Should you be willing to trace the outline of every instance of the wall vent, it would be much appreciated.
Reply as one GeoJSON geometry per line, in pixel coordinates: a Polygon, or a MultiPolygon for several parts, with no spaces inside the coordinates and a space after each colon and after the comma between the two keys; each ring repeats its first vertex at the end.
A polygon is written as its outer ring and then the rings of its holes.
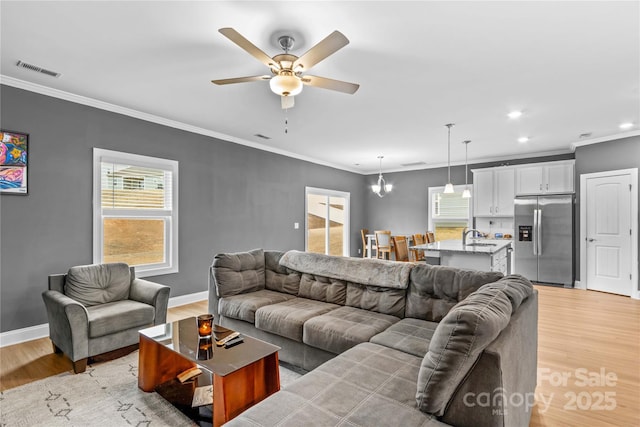
{"type": "Polygon", "coordinates": [[[26,63],[22,61],[18,61],[16,65],[21,68],[24,68],[33,71],[48,75],[53,77],[58,78],[62,75],[60,73],[46,69],[43,68],[38,66],[26,63]]]}
{"type": "Polygon", "coordinates": [[[425,165],[427,164],[423,161],[419,161],[417,162],[402,164],[401,165],[401,166],[406,167],[411,167],[416,166],[425,165]]]}
{"type": "Polygon", "coordinates": [[[265,135],[257,133],[258,134],[254,134],[254,136],[267,140],[271,139],[272,138],[265,135]]]}

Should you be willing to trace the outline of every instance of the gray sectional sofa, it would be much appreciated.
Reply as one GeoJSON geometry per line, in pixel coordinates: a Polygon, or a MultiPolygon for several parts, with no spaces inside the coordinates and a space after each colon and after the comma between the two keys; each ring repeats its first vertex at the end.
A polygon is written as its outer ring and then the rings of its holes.
{"type": "Polygon", "coordinates": [[[417,263],[399,263],[381,260],[337,257],[294,251],[284,252],[257,250],[216,255],[211,266],[209,308],[217,317],[217,323],[280,346],[279,359],[310,371],[289,386],[243,413],[228,424],[235,426],[311,425],[392,426],[528,426],[536,382],[537,352],[537,293],[526,278],[515,275],[504,277],[500,273],[472,271],[417,263]]]}

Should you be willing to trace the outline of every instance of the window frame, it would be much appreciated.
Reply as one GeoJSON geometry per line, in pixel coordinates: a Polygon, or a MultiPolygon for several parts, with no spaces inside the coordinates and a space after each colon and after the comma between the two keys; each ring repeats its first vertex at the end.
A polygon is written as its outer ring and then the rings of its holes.
{"type": "Polygon", "coordinates": [[[165,219],[165,263],[135,265],[136,277],[148,277],[179,272],[178,239],[178,187],[178,161],[135,154],[98,148],[93,148],[93,263],[103,263],[103,237],[104,231],[103,222],[105,218],[157,219],[165,219]],[[163,170],[171,172],[171,209],[140,209],[102,208],[101,192],[102,188],[101,162],[110,162],[163,170]]]}
{"type": "MultiPolygon", "coordinates": [[[[428,187],[428,230],[435,230],[435,224],[439,222],[448,222],[458,220],[462,221],[465,218],[458,218],[436,219],[433,218],[433,194],[444,193],[444,186],[440,186],[436,187],[428,187]]],[[[472,199],[468,198],[468,204],[467,227],[472,228],[473,226],[473,206],[472,199]]],[[[473,195],[473,188],[471,183],[466,185],[454,185],[454,193],[462,193],[467,187],[473,195]]]]}

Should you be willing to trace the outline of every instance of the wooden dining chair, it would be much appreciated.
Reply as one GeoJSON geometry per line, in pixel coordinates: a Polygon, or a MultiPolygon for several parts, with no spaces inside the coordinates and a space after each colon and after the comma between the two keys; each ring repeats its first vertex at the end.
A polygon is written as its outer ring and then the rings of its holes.
{"type": "MultiPolygon", "coordinates": [[[[421,234],[414,234],[413,237],[413,242],[414,246],[416,245],[420,245],[425,244],[425,235],[421,234]]],[[[421,261],[425,259],[424,252],[423,250],[410,250],[413,255],[413,259],[416,261],[421,261]]]]}
{"type": "MultiPolygon", "coordinates": [[[[371,254],[368,253],[369,250],[367,242],[368,239],[367,236],[369,234],[369,230],[367,229],[361,229],[361,235],[363,248],[362,253],[362,258],[371,257],[371,254]]],[[[375,250],[377,249],[375,244],[371,244],[371,250],[375,250]]]]}
{"type": "Polygon", "coordinates": [[[386,259],[390,260],[391,252],[391,230],[378,230],[373,233],[375,233],[376,244],[377,258],[385,258],[386,253],[386,259]]]}
{"type": "Polygon", "coordinates": [[[434,243],[435,241],[435,236],[433,232],[427,231],[425,235],[426,244],[427,243],[434,243]]]}
{"type": "Polygon", "coordinates": [[[394,247],[395,259],[396,261],[405,262],[409,262],[409,257],[407,240],[405,236],[393,236],[394,247]]]}

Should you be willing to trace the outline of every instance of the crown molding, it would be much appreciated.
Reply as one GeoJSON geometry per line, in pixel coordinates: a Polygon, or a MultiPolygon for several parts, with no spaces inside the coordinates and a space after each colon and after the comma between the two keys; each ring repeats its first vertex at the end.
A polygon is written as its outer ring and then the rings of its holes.
{"type": "MultiPolygon", "coordinates": [[[[562,150],[559,150],[540,152],[493,157],[477,158],[469,159],[468,163],[470,167],[477,164],[505,161],[511,160],[530,159],[541,157],[560,155],[566,154],[570,154],[574,151],[569,149],[562,150]]],[[[436,163],[438,164],[427,165],[423,165],[412,167],[395,168],[381,171],[385,173],[406,172],[411,171],[433,169],[447,167],[448,163],[436,163]]],[[[465,166],[465,161],[457,161],[451,162],[451,166],[465,166]]],[[[366,175],[377,175],[378,171],[374,172],[366,173],[366,175]]]]}
{"type": "Polygon", "coordinates": [[[198,134],[276,154],[324,166],[359,174],[363,172],[339,165],[258,143],[196,126],[113,104],[96,99],[83,96],[0,74],[0,84],[76,103],[120,114],[153,123],[198,134]]]}
{"type": "MultiPolygon", "coordinates": [[[[255,142],[173,120],[91,98],[60,90],[8,76],[0,74],[0,84],[5,85],[56,98],[120,114],[153,123],[198,134],[268,152],[312,163],[365,176],[379,173],[378,170],[364,171],[346,167],[255,142]]],[[[532,158],[573,153],[578,147],[636,136],[640,136],[640,131],[629,131],[608,136],[573,142],[568,149],[526,154],[526,158],[532,158]]],[[[420,165],[413,167],[405,167],[383,170],[383,173],[406,172],[410,171],[434,169],[448,166],[445,162],[436,164],[420,165]]],[[[515,155],[470,159],[473,164],[522,159],[524,154],[513,154],[515,155]]],[[[451,166],[464,165],[464,162],[452,162],[451,166]]]]}
{"type": "Polygon", "coordinates": [[[627,137],[640,136],[640,131],[631,131],[625,132],[603,137],[587,139],[571,143],[571,148],[573,152],[578,147],[589,145],[616,140],[627,138],[627,137]]]}

